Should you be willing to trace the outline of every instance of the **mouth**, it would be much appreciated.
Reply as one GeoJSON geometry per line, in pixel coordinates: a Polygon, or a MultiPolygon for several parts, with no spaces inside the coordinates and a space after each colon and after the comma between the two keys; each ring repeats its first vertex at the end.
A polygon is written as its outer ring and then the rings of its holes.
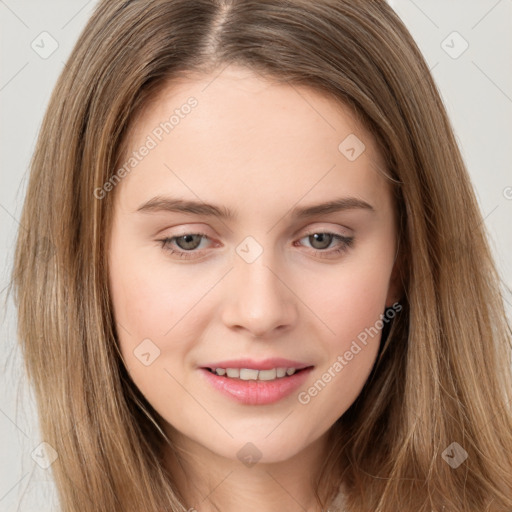
{"type": "Polygon", "coordinates": [[[244,381],[248,381],[252,380],[257,381],[271,381],[285,379],[311,368],[313,366],[307,366],[302,368],[288,367],[279,367],[262,370],[246,368],[211,368],[207,367],[203,369],[208,371],[214,375],[236,380],[244,381]]]}
{"type": "Polygon", "coordinates": [[[268,405],[279,401],[290,395],[305,383],[314,366],[307,366],[302,368],[286,367],[279,367],[260,370],[245,368],[218,368],[204,367],[200,368],[200,374],[211,388],[227,397],[245,405],[268,405]]]}

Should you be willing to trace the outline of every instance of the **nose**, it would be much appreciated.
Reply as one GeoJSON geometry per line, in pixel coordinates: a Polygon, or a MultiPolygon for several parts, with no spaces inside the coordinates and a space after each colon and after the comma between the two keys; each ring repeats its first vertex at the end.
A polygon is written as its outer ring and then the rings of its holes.
{"type": "Polygon", "coordinates": [[[292,283],[288,283],[276,268],[262,257],[251,263],[247,263],[242,258],[235,262],[235,268],[230,274],[228,288],[228,298],[222,314],[224,324],[231,329],[248,332],[256,337],[270,337],[276,330],[283,331],[294,325],[297,319],[297,305],[292,283]]]}

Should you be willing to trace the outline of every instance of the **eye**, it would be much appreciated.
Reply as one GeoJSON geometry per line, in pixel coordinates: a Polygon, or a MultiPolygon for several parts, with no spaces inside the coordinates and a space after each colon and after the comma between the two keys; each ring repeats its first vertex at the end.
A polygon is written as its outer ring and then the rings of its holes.
{"type": "Polygon", "coordinates": [[[194,252],[199,246],[203,238],[208,238],[208,236],[202,233],[187,233],[179,236],[167,237],[158,241],[162,243],[162,248],[171,254],[175,254],[179,257],[185,259],[196,257],[194,256],[194,252]],[[178,250],[174,249],[172,244],[178,247],[178,250]]]}
{"type": "MultiPolygon", "coordinates": [[[[312,250],[314,255],[322,257],[329,257],[346,252],[353,244],[354,237],[347,237],[335,233],[316,231],[307,234],[298,241],[307,239],[311,245],[312,250]],[[329,250],[325,250],[330,247],[333,242],[338,242],[329,250]]],[[[199,249],[202,241],[209,238],[205,233],[186,233],[185,234],[166,238],[158,240],[165,251],[172,255],[176,255],[181,259],[186,259],[197,258],[200,253],[199,249]]]]}
{"type": "Polygon", "coordinates": [[[328,257],[345,252],[353,245],[354,237],[348,237],[334,233],[318,231],[319,232],[312,232],[305,235],[301,240],[307,239],[311,245],[315,255],[322,257],[328,257]],[[330,247],[333,241],[339,242],[329,251],[324,250],[330,247]]]}

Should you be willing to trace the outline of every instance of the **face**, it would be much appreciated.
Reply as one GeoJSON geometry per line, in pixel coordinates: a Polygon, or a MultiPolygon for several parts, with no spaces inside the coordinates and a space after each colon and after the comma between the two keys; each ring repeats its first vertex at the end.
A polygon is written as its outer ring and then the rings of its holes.
{"type": "Polygon", "coordinates": [[[356,123],[348,111],[333,100],[308,88],[274,84],[240,68],[228,68],[221,75],[184,79],[169,86],[133,125],[121,180],[115,187],[115,212],[109,242],[109,281],[122,356],[132,379],[173,432],[219,456],[235,460],[250,441],[259,451],[260,462],[285,461],[320,439],[357,398],[371,370],[378,351],[383,310],[397,299],[393,273],[396,248],[395,217],[390,189],[380,171],[385,168],[371,135],[356,123]]]}

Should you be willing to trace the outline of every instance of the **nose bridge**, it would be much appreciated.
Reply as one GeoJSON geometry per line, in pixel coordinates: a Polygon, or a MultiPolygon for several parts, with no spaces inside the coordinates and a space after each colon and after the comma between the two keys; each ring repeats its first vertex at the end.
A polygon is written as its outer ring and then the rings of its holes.
{"type": "Polygon", "coordinates": [[[224,311],[224,320],[227,325],[242,327],[256,335],[261,336],[278,327],[290,325],[296,318],[296,307],[293,294],[283,282],[278,269],[282,267],[277,261],[274,251],[270,248],[265,248],[249,237],[236,248],[236,254],[234,260],[234,269],[231,274],[230,285],[230,297],[224,311]]]}

